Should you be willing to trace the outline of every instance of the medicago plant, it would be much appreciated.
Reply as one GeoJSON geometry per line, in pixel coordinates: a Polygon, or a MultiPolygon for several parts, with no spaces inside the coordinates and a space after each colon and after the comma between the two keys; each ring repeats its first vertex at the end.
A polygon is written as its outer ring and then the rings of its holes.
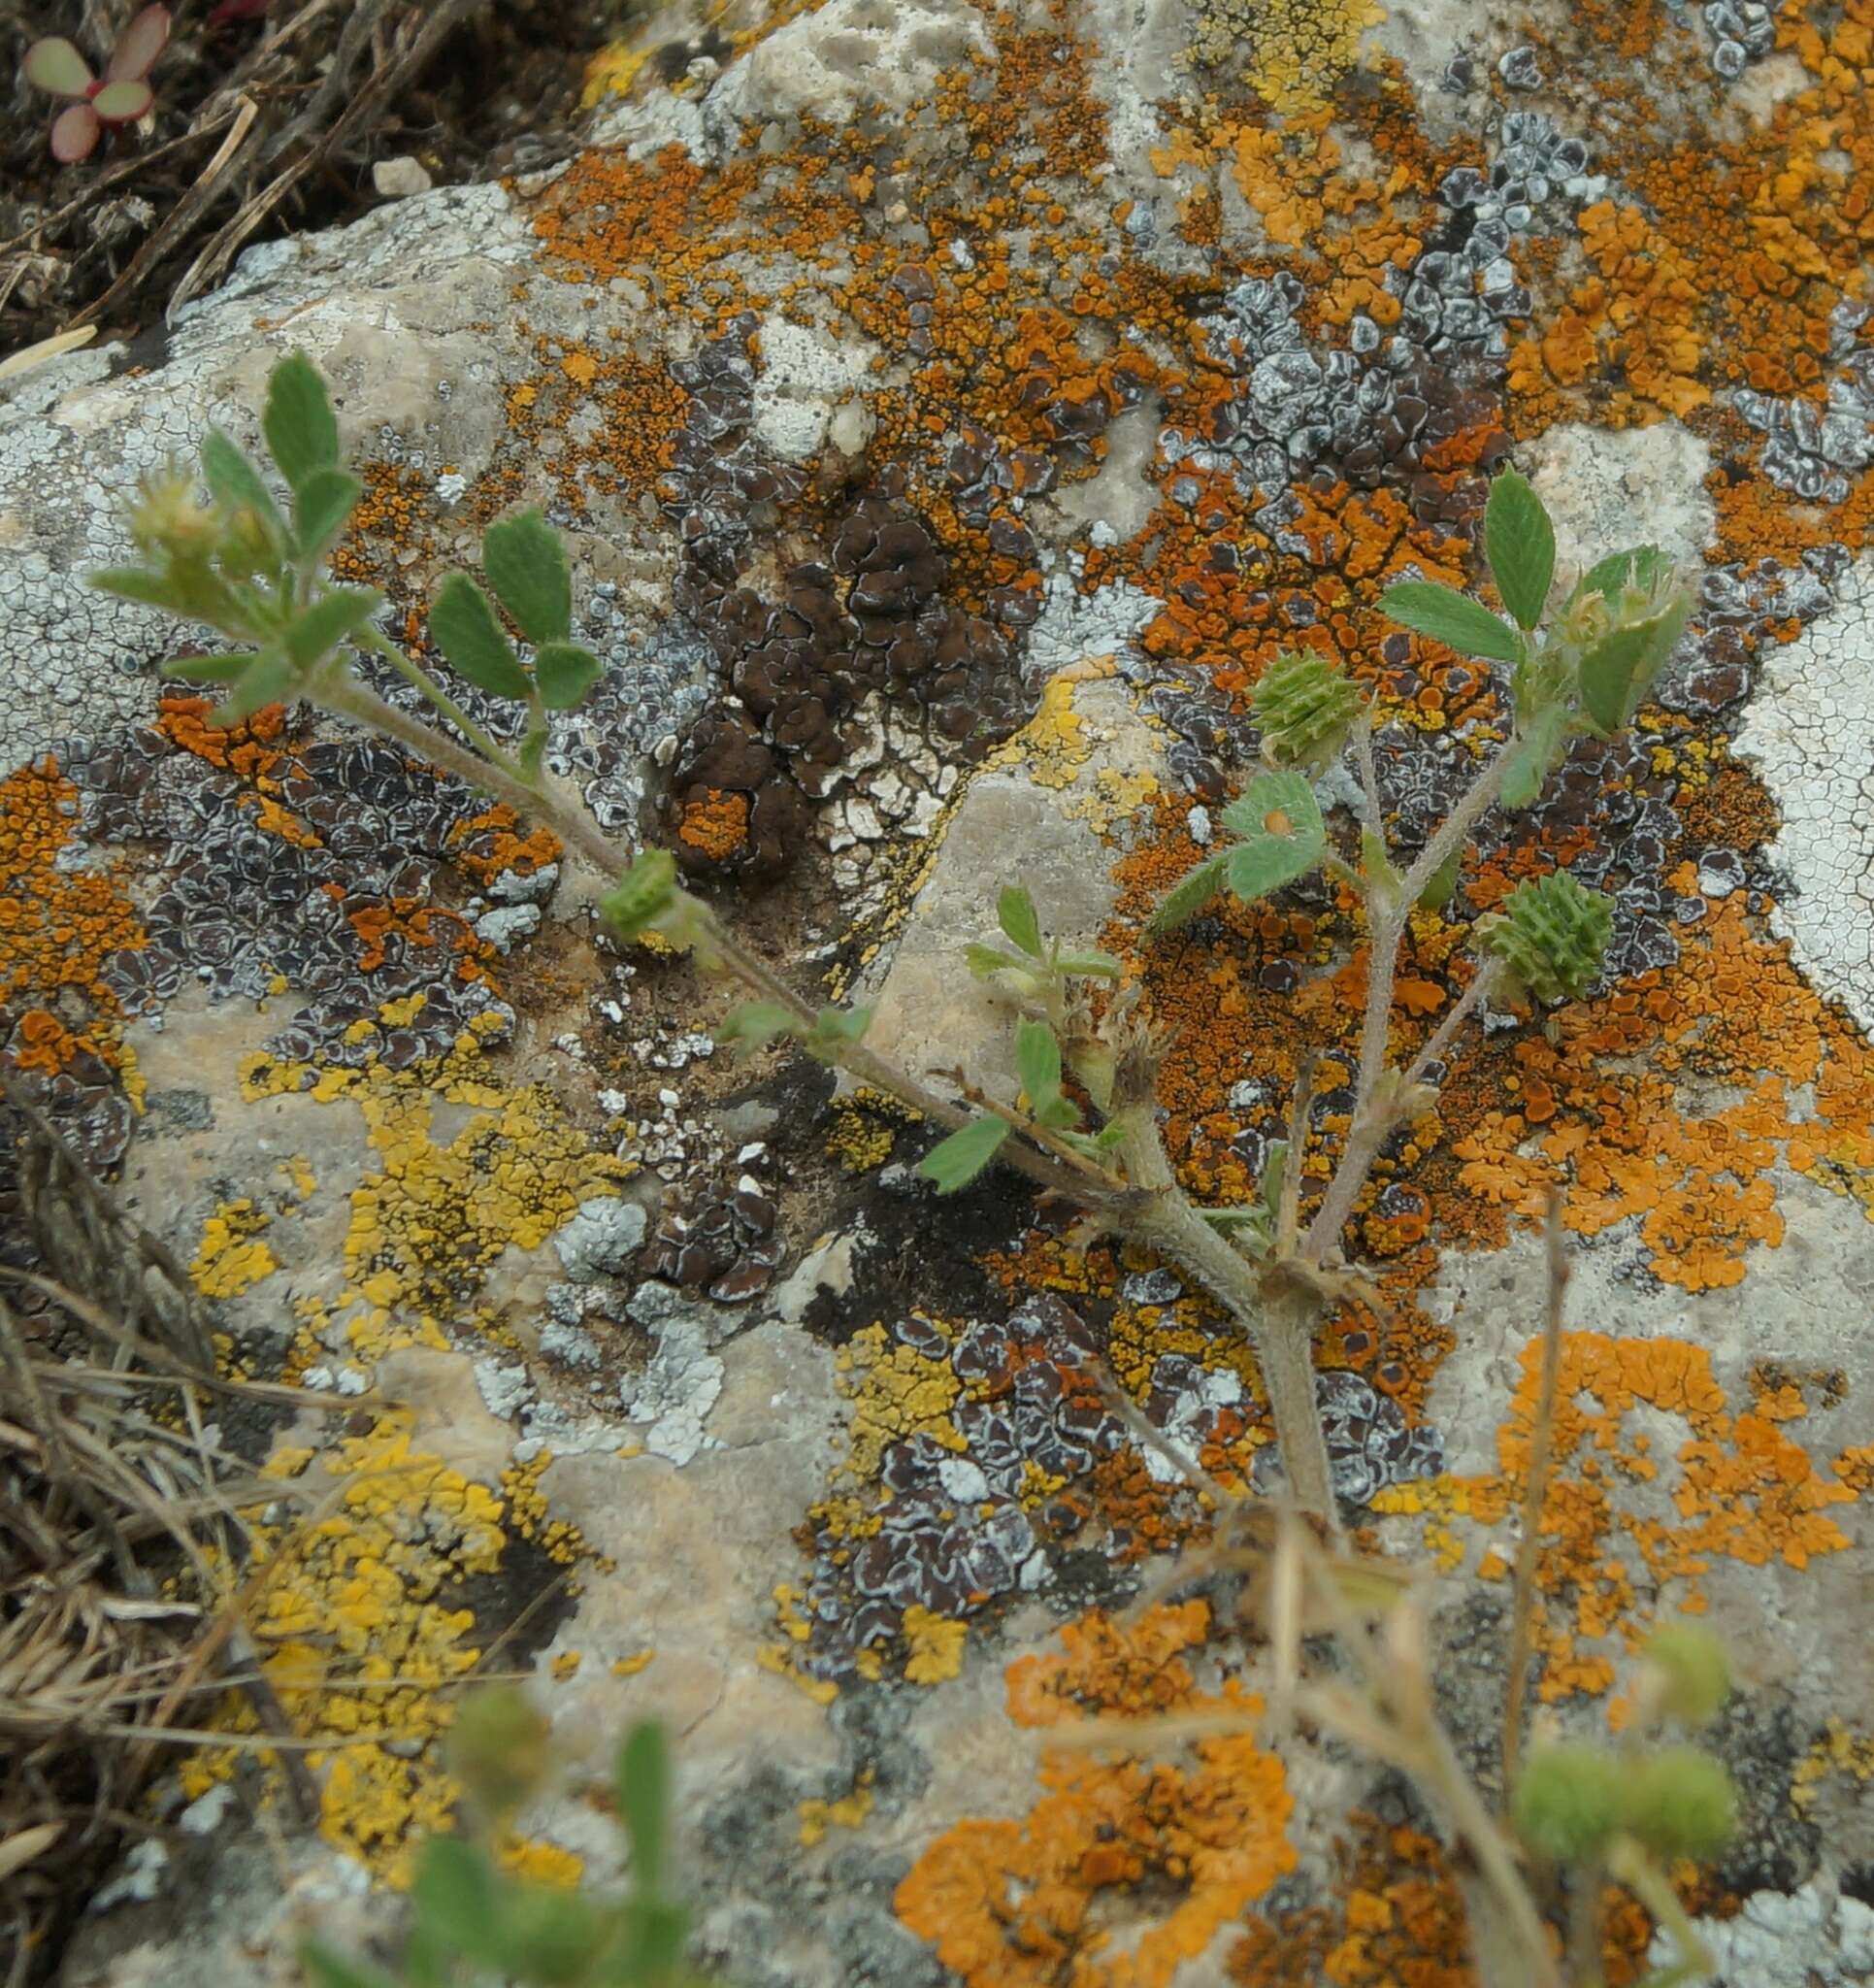
{"type": "Polygon", "coordinates": [[[1472,929],[1475,969],[1463,994],[1417,1050],[1396,1058],[1390,1039],[1396,968],[1412,911],[1452,896],[1473,833],[1492,807],[1530,805],[1579,734],[1612,737],[1627,726],[1683,630],[1691,596],[1666,557],[1647,547],[1616,554],[1581,575],[1555,605],[1555,535],[1534,490],[1513,471],[1495,479],[1484,514],[1484,550],[1504,614],[1442,584],[1397,583],[1379,604],[1395,621],[1507,672],[1506,736],[1414,858],[1397,862],[1386,834],[1374,763],[1372,712],[1359,688],[1321,655],[1285,656],[1253,692],[1267,765],[1221,816],[1232,839],[1171,889],[1145,929],[1148,943],[1189,921],[1222,891],[1254,902],[1322,870],[1356,895],[1366,931],[1366,993],[1349,1123],[1324,1191],[1304,1209],[1301,1144],[1311,1097],[1305,1074],[1252,1204],[1200,1207],[1181,1187],[1157,1127],[1156,1077],[1164,1050],[1114,958],[1050,941],[1030,893],[1012,883],[999,901],[1002,944],[972,946],[965,964],[1014,1005],[1018,1096],[991,1098],[958,1071],[942,1092],[868,1046],[868,1011],[806,1000],[680,883],[672,852],[617,846],[543,771],[549,712],[577,706],[602,675],[597,657],[572,640],[573,587],[565,547],[538,510],[504,518],[484,534],[481,581],[459,573],[442,582],[429,611],[430,639],[457,673],[487,694],[524,708],[523,740],[511,752],[479,728],[435,677],[381,632],[379,591],[332,583],[325,564],[362,489],[341,463],[337,426],[319,372],[297,352],[274,368],[263,415],[264,438],[291,499],[282,507],[260,470],[227,435],[212,428],[201,452],[206,507],[190,478],[172,471],[145,484],[129,519],[145,564],[93,576],[102,588],[208,625],[239,647],[171,663],[169,674],[227,691],[216,715],[225,725],[273,703],[304,699],[378,732],[543,822],[608,881],[598,915],[621,942],[656,933],[751,994],[724,1033],[751,1045],[782,1040],[897,1099],[946,1134],[921,1164],[939,1195],[959,1190],[990,1165],[1007,1166],[1082,1213],[1082,1241],[1103,1232],[1169,1258],[1207,1291],[1255,1346],[1293,1499],[1325,1552],[1343,1553],[1331,1464],[1314,1389],[1313,1338],[1330,1308],[1371,1291],[1342,1253],[1343,1231],[1386,1141],[1430,1111],[1453,1038],[1491,1002],[1546,1004],[1582,995],[1597,978],[1612,921],[1612,903],[1560,872],[1522,885],[1472,929]],[[1314,781],[1348,757],[1357,772],[1357,832],[1332,837],[1314,781]],[[442,722],[433,724],[383,700],[356,672],[355,652],[372,653],[409,682],[442,722]]]}

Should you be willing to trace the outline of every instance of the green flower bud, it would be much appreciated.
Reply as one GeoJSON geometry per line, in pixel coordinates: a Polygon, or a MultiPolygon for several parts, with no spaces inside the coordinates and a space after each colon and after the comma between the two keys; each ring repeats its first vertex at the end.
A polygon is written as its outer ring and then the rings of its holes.
{"type": "Polygon", "coordinates": [[[1687,1621],[1660,1626],[1648,1638],[1641,1650],[1650,1673],[1647,1686],[1650,1700],[1660,1713],[1694,1727],[1708,1723],[1722,1707],[1730,1691],[1728,1654],[1723,1641],[1709,1630],[1687,1621]]]}
{"type": "Polygon", "coordinates": [[[1724,1849],[1734,1834],[1737,1818],[1735,1790],[1727,1770],[1712,1756],[1689,1745],[1661,1749],[1638,1758],[1626,1774],[1620,1825],[1653,1853],[1663,1858],[1684,1857],[1706,1861],[1724,1849]]]}
{"type": "Polygon", "coordinates": [[[675,858],[663,847],[641,851],[624,877],[599,900],[599,916],[605,928],[625,942],[636,939],[672,910],[678,898],[675,858]]]}
{"type": "Polygon", "coordinates": [[[501,1684],[479,1689],[462,1699],[448,1733],[445,1750],[446,1764],[477,1807],[491,1819],[506,1818],[527,1803],[542,1786],[549,1765],[549,1722],[519,1686],[501,1684]]]}
{"type": "Polygon", "coordinates": [[[1623,1823],[1622,1784],[1628,1770],[1612,1753],[1580,1742],[1543,1745],[1529,1756],[1516,1784],[1511,1816],[1519,1835],[1532,1849],[1556,1861],[1575,1863],[1598,1859],[1623,1823]]]}
{"type": "Polygon", "coordinates": [[[1263,754],[1271,766],[1325,768],[1338,755],[1363,706],[1362,694],[1332,662],[1312,651],[1290,651],[1274,657],[1252,691],[1252,709],[1263,733],[1263,754]]]}
{"type": "Polygon", "coordinates": [[[1507,896],[1501,912],[1477,922],[1476,942],[1480,949],[1502,963],[1516,990],[1526,992],[1548,1004],[1580,997],[1597,978],[1612,932],[1613,903],[1604,893],[1583,887],[1565,872],[1558,871],[1539,880],[1521,884],[1507,896]]]}

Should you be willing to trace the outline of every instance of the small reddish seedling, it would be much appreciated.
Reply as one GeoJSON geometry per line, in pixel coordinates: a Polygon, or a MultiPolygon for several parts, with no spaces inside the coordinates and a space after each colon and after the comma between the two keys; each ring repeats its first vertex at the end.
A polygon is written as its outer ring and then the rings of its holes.
{"type": "Polygon", "coordinates": [[[80,162],[93,151],[104,127],[133,123],[148,114],[155,101],[147,78],[170,38],[171,15],[164,6],[154,5],[144,8],[129,23],[109,59],[102,79],[94,75],[80,50],[66,37],[45,37],[33,44],[25,57],[24,72],[29,83],[56,97],[74,100],[53,121],[50,137],[51,154],[62,163],[80,162]]]}

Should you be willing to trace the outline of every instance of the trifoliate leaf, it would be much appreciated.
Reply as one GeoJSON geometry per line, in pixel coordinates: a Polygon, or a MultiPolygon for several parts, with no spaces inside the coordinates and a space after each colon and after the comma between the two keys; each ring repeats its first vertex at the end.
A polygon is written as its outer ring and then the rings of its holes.
{"type": "Polygon", "coordinates": [[[801,1025],[794,1011],[778,1002],[756,1002],[744,1003],[733,1011],[716,1032],[717,1041],[752,1053],[777,1038],[797,1034],[801,1025]]]}
{"type": "Polygon", "coordinates": [[[537,648],[534,659],[534,675],[541,698],[546,709],[560,711],[576,709],[603,675],[603,667],[596,655],[582,646],[565,642],[547,642],[537,648]]]}
{"type": "Polygon", "coordinates": [[[1311,872],[1319,863],[1326,847],[1325,826],[1309,781],[1297,772],[1259,775],[1222,815],[1225,825],[1245,839],[1225,856],[1225,878],[1232,892],[1246,902],[1254,902],[1311,872]]]}
{"type": "Polygon", "coordinates": [[[302,671],[310,669],[345,642],[377,613],[384,597],[373,588],[339,588],[324,594],[296,617],[283,636],[283,646],[292,662],[302,671]]]}
{"type": "Polygon", "coordinates": [[[1143,927],[1143,935],[1148,941],[1175,930],[1197,915],[1223,889],[1228,851],[1213,856],[1194,867],[1162,900],[1143,927]]]}
{"type": "Polygon", "coordinates": [[[284,527],[272,495],[254,463],[223,430],[211,426],[202,444],[201,462],[204,480],[214,499],[226,509],[248,512],[263,524],[270,538],[284,539],[284,527]]]}
{"type": "Polygon", "coordinates": [[[1037,913],[1032,896],[1026,888],[1016,885],[1004,886],[1000,895],[998,911],[999,923],[1003,934],[1023,952],[1036,959],[1041,958],[1043,950],[1037,913]]]}
{"type": "Polygon", "coordinates": [[[458,573],[447,576],[439,587],[429,613],[429,627],[432,638],[461,677],[491,694],[517,702],[528,698],[531,684],[486,596],[468,576],[458,573]]]}
{"type": "Polygon", "coordinates": [[[296,350],[283,357],[271,371],[263,418],[263,430],[276,466],[296,494],[308,478],[316,472],[336,470],[340,459],[339,433],[323,376],[305,352],[296,350]]]}
{"type": "Polygon", "coordinates": [[[188,682],[217,684],[238,681],[254,659],[256,650],[210,655],[193,655],[169,659],[161,665],[161,675],[188,682]]]}
{"type": "Polygon", "coordinates": [[[608,930],[624,941],[634,940],[673,910],[678,899],[675,859],[667,849],[653,848],[641,852],[623,878],[599,900],[599,918],[608,930]]]}
{"type": "Polygon", "coordinates": [[[972,977],[985,980],[1001,973],[1014,973],[1033,987],[1039,984],[1027,970],[1027,962],[996,946],[970,943],[965,945],[965,957],[972,977]]]}
{"type": "Polygon", "coordinates": [[[354,1960],[316,1938],[307,1938],[298,1948],[298,1959],[312,1988],[401,1988],[394,1978],[378,1970],[354,1960]]]}
{"type": "Polygon", "coordinates": [[[1574,590],[1576,597],[1591,593],[1612,598],[1628,586],[1650,589],[1661,579],[1670,566],[1670,561],[1659,547],[1642,546],[1608,555],[1599,561],[1583,576],[1574,590]]]}
{"type": "Polygon", "coordinates": [[[208,724],[224,728],[239,723],[269,705],[289,701],[300,689],[300,673],[296,666],[280,651],[272,649],[258,653],[225,698],[207,717],[208,724]]]}
{"type": "Polygon", "coordinates": [[[187,612],[178,601],[176,588],[166,576],[144,568],[127,567],[93,571],[86,576],[86,583],[94,588],[139,604],[176,613],[187,612]]]}
{"type": "Polygon", "coordinates": [[[1525,733],[1510,746],[1500,794],[1502,805],[1513,810],[1532,806],[1567,746],[1569,719],[1567,712],[1558,705],[1540,709],[1525,733]]]}
{"type": "Polygon", "coordinates": [[[861,1042],[870,1027],[874,1011],[871,1007],[842,1008],[828,1005],[819,1010],[808,1039],[810,1044],[831,1046],[861,1042]]]}
{"type": "Polygon", "coordinates": [[[494,1950],[501,1935],[496,1901],[497,1873],[484,1854],[459,1836],[433,1836],[423,1848],[411,1888],[414,1906],[430,1933],[458,1954],[478,1958],[494,1950]]]}
{"type": "Polygon", "coordinates": [[[1529,481],[1514,470],[1505,470],[1494,480],[1487,502],[1484,520],[1485,548],[1492,575],[1505,607],[1524,630],[1533,630],[1539,623],[1554,576],[1556,545],[1553,525],[1542,502],[1529,481]]]}
{"type": "Polygon", "coordinates": [[[989,1165],[1011,1129],[1005,1120],[986,1113],[949,1135],[926,1155],[918,1170],[923,1176],[933,1181],[939,1195],[955,1192],[969,1184],[989,1165]]]}
{"type": "Polygon", "coordinates": [[[1583,709],[1603,736],[1612,736],[1627,725],[1668,658],[1683,629],[1690,611],[1690,595],[1682,589],[1657,616],[1612,629],[1581,656],[1579,679],[1583,709]]]}
{"type": "Polygon", "coordinates": [[[294,539],[297,561],[309,568],[317,564],[336,544],[364,489],[361,479],[337,468],[315,468],[305,473],[294,488],[294,539]]]}
{"type": "Polygon", "coordinates": [[[1435,582],[1408,581],[1396,583],[1381,596],[1378,607],[1391,618],[1463,654],[1514,664],[1520,657],[1520,637],[1504,621],[1478,603],[1449,587],[1435,582]]]}
{"type": "Polygon", "coordinates": [[[529,509],[490,526],[484,536],[482,565],[495,596],[528,640],[538,645],[565,641],[570,633],[572,609],[570,566],[563,542],[539,509],[529,509]]]}
{"type": "Polygon", "coordinates": [[[1032,1109],[1040,1109],[1060,1091],[1062,1057],[1059,1044],[1051,1026],[1043,1021],[1024,1018],[1017,1025],[1015,1045],[1017,1070],[1021,1084],[1032,1109]]]}
{"type": "Polygon", "coordinates": [[[661,1725],[642,1720],[631,1729],[620,1747],[614,1773],[614,1789],[620,1816],[631,1843],[633,1887],[641,1893],[655,1893],[662,1885],[667,1856],[671,1792],[671,1772],[668,1741],[661,1725]]]}

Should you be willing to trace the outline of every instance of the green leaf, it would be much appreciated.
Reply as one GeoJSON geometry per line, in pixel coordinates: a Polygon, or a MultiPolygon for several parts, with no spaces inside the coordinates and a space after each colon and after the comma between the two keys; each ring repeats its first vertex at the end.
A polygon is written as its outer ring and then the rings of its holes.
{"type": "Polygon", "coordinates": [[[86,583],[94,588],[139,604],[176,613],[186,612],[176,600],[175,590],[166,576],[145,568],[126,567],[94,571],[86,576],[86,583]]]}
{"type": "Polygon", "coordinates": [[[1260,1185],[1260,1193],[1264,1206],[1271,1211],[1275,1210],[1282,1195],[1288,1156],[1288,1142],[1284,1140],[1270,1141],[1266,1151],[1260,1185]]]}
{"type": "Polygon", "coordinates": [[[743,1004],[735,1009],[716,1032],[717,1041],[752,1053],[779,1037],[795,1035],[800,1027],[794,1012],[780,1003],[757,1001],[743,1004]]]}
{"type": "Polygon", "coordinates": [[[683,1906],[663,1899],[636,1899],[626,1905],[624,1916],[625,1930],[617,1968],[610,1977],[622,1988],[666,1988],[680,1959],[688,1932],[689,1914],[683,1906]]]}
{"type": "Polygon", "coordinates": [[[1438,865],[1418,900],[1419,907],[1432,911],[1442,911],[1454,897],[1461,879],[1464,851],[1462,845],[1457,847],[1438,865]]]}
{"type": "Polygon", "coordinates": [[[603,666],[595,654],[580,645],[563,642],[548,642],[538,646],[534,659],[535,679],[542,702],[551,711],[575,710],[603,676],[603,666]]]}
{"type": "Polygon", "coordinates": [[[614,1785],[619,1816],[630,1841],[632,1856],[631,1879],[635,1892],[652,1895],[663,1887],[671,1796],[671,1771],[667,1739],[661,1726],[649,1720],[637,1723],[627,1734],[616,1759],[614,1785]]]}
{"type": "Polygon", "coordinates": [[[262,426],[274,462],[296,494],[312,474],[336,469],[340,458],[338,429],[325,382],[318,369],[302,349],[282,357],[270,374],[262,426]]]}
{"type": "Polygon", "coordinates": [[[1379,609],[1391,618],[1463,654],[1480,656],[1513,664],[1520,656],[1520,638],[1501,618],[1468,597],[1437,582],[1406,581],[1394,584],[1380,597],[1379,609]]]}
{"type": "Polygon", "coordinates": [[[1500,799],[1505,808],[1522,809],[1533,804],[1566,746],[1569,723],[1568,712],[1560,707],[1548,707],[1538,712],[1526,732],[1509,746],[1500,799]]]}
{"type": "Polygon", "coordinates": [[[1060,975],[1117,981],[1122,977],[1123,965],[1114,955],[1099,950],[1062,952],[1053,963],[1060,975]]]}
{"type": "Polygon", "coordinates": [[[240,722],[271,704],[290,702],[299,692],[300,672],[283,653],[272,649],[257,654],[228,696],[209,714],[208,723],[224,728],[240,722]]]}
{"type": "Polygon", "coordinates": [[[201,461],[204,480],[215,500],[230,510],[248,512],[261,521],[271,536],[283,540],[286,534],[277,507],[255,464],[222,429],[211,426],[202,445],[201,461]]]}
{"type": "Polygon", "coordinates": [[[352,636],[381,607],[383,595],[372,588],[338,588],[323,595],[296,617],[284,633],[283,642],[287,655],[300,670],[310,669],[352,636]]]}
{"type": "Polygon", "coordinates": [[[1039,1104],[1032,1106],[1031,1114],[1037,1123],[1050,1130],[1059,1131],[1077,1126],[1081,1116],[1078,1106],[1062,1092],[1057,1091],[1039,1104]]]}
{"type": "Polygon", "coordinates": [[[1012,885],[1003,887],[1000,895],[998,911],[999,923],[1003,934],[1023,952],[1036,960],[1044,957],[1037,913],[1031,895],[1023,886],[1012,885]]]}
{"type": "Polygon", "coordinates": [[[1051,1026],[1043,1021],[1025,1018],[1017,1024],[1015,1049],[1019,1079],[1032,1109],[1042,1107],[1060,1091],[1062,1060],[1059,1043],[1051,1026]]]}
{"type": "Polygon", "coordinates": [[[860,1043],[870,1026],[874,1011],[871,1007],[849,1008],[823,1006],[817,1014],[809,1038],[811,1043],[827,1045],[860,1043]]]}
{"type": "Polygon", "coordinates": [[[1011,1130],[1006,1121],[992,1115],[982,1115],[948,1136],[926,1155],[917,1171],[935,1183],[938,1194],[950,1194],[969,1184],[988,1166],[1011,1130]]]}
{"type": "Polygon", "coordinates": [[[1020,975],[1024,980],[1038,985],[1027,971],[1025,962],[998,947],[970,942],[965,948],[965,955],[970,973],[974,978],[985,980],[1000,973],[1008,972],[1020,975]]]}
{"type": "Polygon", "coordinates": [[[1654,546],[1641,546],[1608,555],[1599,561],[1583,576],[1574,590],[1577,597],[1591,592],[1608,598],[1629,585],[1650,588],[1669,565],[1666,555],[1654,546]]]}
{"type": "Polygon", "coordinates": [[[1143,926],[1143,936],[1149,940],[1176,930],[1198,914],[1223,889],[1225,870],[1230,852],[1226,851],[1196,865],[1164,898],[1143,926]]]}
{"type": "Polygon", "coordinates": [[[299,1946],[298,1959],[312,1988],[400,1988],[394,1978],[364,1963],[354,1961],[317,1938],[307,1938],[299,1946]]]}
{"type": "Polygon", "coordinates": [[[436,1836],[425,1844],[413,1878],[412,1894],[416,1909],[428,1929],[447,1946],[475,1961],[489,1955],[500,1937],[496,1872],[483,1853],[458,1836],[436,1836]]]}
{"type": "Polygon", "coordinates": [[[1097,1108],[1103,1112],[1109,1110],[1116,1068],[1116,1057],[1110,1044],[1095,1039],[1082,1038],[1071,1045],[1069,1054],[1069,1066],[1097,1108]]]}
{"type": "Polygon", "coordinates": [[[466,574],[448,575],[438,589],[429,613],[429,632],[449,662],[464,679],[493,695],[519,702],[528,698],[532,686],[485,594],[466,574]]]}
{"type": "Polygon", "coordinates": [[[518,763],[523,777],[531,780],[537,779],[541,771],[545,747],[548,743],[548,734],[544,724],[531,726],[524,739],[518,753],[518,763]]]}
{"type": "Polygon", "coordinates": [[[640,852],[623,878],[599,900],[600,922],[618,939],[633,940],[671,912],[679,901],[675,859],[668,849],[650,848],[640,852]]]}
{"type": "Polygon", "coordinates": [[[572,601],[570,567],[563,543],[539,509],[529,509],[489,527],[483,539],[482,567],[496,597],[528,640],[538,645],[564,642],[571,628],[572,601]]]}
{"type": "Polygon", "coordinates": [[[1627,726],[1680,636],[1689,613],[1690,596],[1683,593],[1662,613],[1646,621],[1615,627],[1585,652],[1580,662],[1579,680],[1583,709],[1598,730],[1608,737],[1627,726]]]}
{"type": "Polygon", "coordinates": [[[339,469],[319,468],[309,471],[296,484],[294,503],[294,540],[299,563],[311,567],[322,559],[339,539],[364,488],[361,479],[339,469]]]}
{"type": "Polygon", "coordinates": [[[193,655],[171,659],[162,664],[161,673],[166,677],[196,683],[218,684],[238,681],[257,655],[257,650],[211,655],[193,655]]]}
{"type": "Polygon", "coordinates": [[[1506,608],[1525,631],[1533,630],[1539,623],[1554,575],[1556,546],[1553,525],[1542,502],[1529,481],[1514,470],[1505,470],[1492,482],[1484,517],[1485,549],[1492,575],[1506,608]]]}
{"type": "Polygon", "coordinates": [[[1226,881],[1233,894],[1251,903],[1304,876],[1319,864],[1326,847],[1325,826],[1309,781],[1300,773],[1283,772],[1259,775],[1222,815],[1226,825],[1246,839],[1224,856],[1226,881]]]}
{"type": "Polygon", "coordinates": [[[592,1979],[594,1967],[611,1938],[617,1912],[602,1914],[588,1896],[566,1887],[526,1880],[510,1886],[501,1919],[498,1948],[475,1957],[482,1962],[477,1979],[497,1969],[542,1988],[570,1988],[592,1979]]]}

